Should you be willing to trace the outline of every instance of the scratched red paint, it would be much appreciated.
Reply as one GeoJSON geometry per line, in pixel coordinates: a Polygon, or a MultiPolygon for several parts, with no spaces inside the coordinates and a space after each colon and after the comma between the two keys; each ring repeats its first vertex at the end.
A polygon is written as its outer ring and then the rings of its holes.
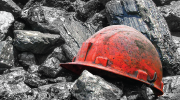
{"type": "Polygon", "coordinates": [[[72,71],[73,72],[79,74],[85,69],[93,68],[94,70],[99,69],[107,71],[136,80],[144,83],[151,86],[156,95],[162,95],[163,93],[162,72],[162,65],[158,54],[155,48],[151,42],[141,33],[133,28],[127,26],[121,25],[115,25],[104,28],[96,33],[91,37],[84,42],[77,55],[73,62],[61,64],[59,65],[61,66],[72,71]]]}

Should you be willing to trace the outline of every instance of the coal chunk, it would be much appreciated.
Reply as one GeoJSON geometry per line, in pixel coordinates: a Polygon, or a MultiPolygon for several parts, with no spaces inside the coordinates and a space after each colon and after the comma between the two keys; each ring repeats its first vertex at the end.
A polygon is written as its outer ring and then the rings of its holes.
{"type": "Polygon", "coordinates": [[[40,87],[38,86],[42,86],[48,84],[47,80],[43,79],[42,79],[37,75],[39,74],[32,73],[34,74],[27,73],[29,74],[26,74],[25,78],[26,76],[26,78],[24,82],[29,86],[35,88],[40,87]]]}
{"type": "Polygon", "coordinates": [[[63,43],[63,39],[59,36],[61,35],[57,35],[47,34],[49,33],[45,34],[41,33],[42,32],[33,31],[17,30],[15,30],[14,33],[15,37],[14,41],[14,45],[18,50],[27,52],[27,51],[31,52],[35,54],[43,54],[47,53],[51,51],[57,46],[62,44],[63,43]]]}
{"type": "Polygon", "coordinates": [[[0,10],[2,11],[6,11],[12,13],[14,17],[19,17],[20,16],[21,8],[15,3],[11,0],[1,0],[0,3],[0,10]]]}
{"type": "Polygon", "coordinates": [[[39,70],[42,74],[47,76],[50,77],[56,77],[61,70],[62,69],[59,65],[60,63],[58,59],[53,57],[52,57],[48,59],[40,66],[39,70]]]}
{"type": "Polygon", "coordinates": [[[4,74],[0,76],[0,96],[11,95],[17,94],[19,93],[23,93],[31,89],[25,84],[24,83],[25,76],[26,72],[22,67],[20,67],[16,68],[10,69],[6,71],[5,72],[4,74]]]}
{"type": "Polygon", "coordinates": [[[179,65],[180,62],[179,61],[177,58],[177,56],[176,51],[177,47],[172,40],[172,38],[169,29],[165,20],[156,7],[152,0],[123,0],[123,2],[119,2],[119,0],[115,0],[107,2],[106,7],[108,22],[112,25],[126,25],[132,27],[136,29],[142,33],[152,42],[159,54],[159,56],[162,62],[163,67],[167,74],[172,75],[176,74],[176,72],[174,72],[173,68],[177,68],[179,67],[175,65],[179,65]]]}
{"type": "Polygon", "coordinates": [[[122,97],[123,91],[114,85],[106,81],[100,77],[96,76],[85,70],[84,70],[81,75],[73,84],[73,86],[71,92],[74,97],[79,100],[101,100],[99,99],[106,100],[115,100],[120,99],[121,95],[122,97]]]}
{"type": "Polygon", "coordinates": [[[60,83],[52,84],[41,86],[39,88],[32,90],[35,91],[34,94],[36,93],[36,99],[40,100],[39,99],[43,100],[41,99],[52,100],[52,99],[59,100],[70,100],[71,98],[71,94],[69,90],[70,88],[71,90],[71,87],[72,83],[68,83],[64,82],[60,83]]]}
{"type": "Polygon", "coordinates": [[[73,13],[69,14],[62,10],[56,10],[58,9],[42,6],[37,6],[35,7],[31,7],[28,9],[22,11],[22,17],[28,21],[34,29],[32,30],[37,30],[42,32],[46,32],[54,34],[60,34],[61,37],[65,40],[65,44],[63,46],[62,44],[62,49],[65,53],[67,58],[71,60],[72,60],[74,56],[76,56],[77,53],[80,47],[85,40],[93,34],[94,34],[96,29],[92,28],[88,28],[91,27],[89,24],[85,24],[80,21],[76,19],[73,13]],[[39,17],[36,17],[37,16],[39,17]]]}
{"type": "Polygon", "coordinates": [[[9,37],[5,40],[7,41],[1,41],[0,44],[1,45],[0,48],[0,70],[1,72],[7,69],[9,69],[17,64],[16,63],[17,57],[16,59],[17,52],[15,48],[13,47],[12,42],[12,38],[9,37]]]}
{"type": "Polygon", "coordinates": [[[14,67],[16,68],[7,69],[5,72],[4,70],[4,74],[0,77],[2,78],[0,78],[2,82],[12,83],[16,83],[23,82],[25,78],[26,71],[21,67],[14,67]]]}
{"type": "Polygon", "coordinates": [[[61,10],[65,10],[69,12],[74,12],[75,10],[73,3],[72,4],[71,0],[46,0],[43,2],[43,6],[53,7],[61,10]]]}
{"type": "Polygon", "coordinates": [[[180,83],[180,76],[178,75],[174,76],[170,76],[166,77],[163,78],[164,87],[163,88],[164,94],[157,99],[159,100],[178,100],[179,99],[180,91],[180,87],[179,89],[180,83]]]}
{"type": "Polygon", "coordinates": [[[14,24],[14,28],[12,29],[17,30],[23,30],[25,26],[25,24],[19,21],[15,21],[14,24]]]}
{"type": "Polygon", "coordinates": [[[54,79],[51,78],[46,80],[50,83],[55,83],[66,82],[66,78],[64,77],[58,77],[54,79]]]}
{"type": "Polygon", "coordinates": [[[28,72],[31,73],[37,73],[39,70],[39,66],[37,65],[30,65],[28,69],[28,72]]]}
{"type": "Polygon", "coordinates": [[[47,58],[55,57],[56,58],[61,62],[66,62],[70,61],[66,56],[63,50],[62,51],[62,47],[56,47],[50,55],[49,54],[47,58]]]}
{"type": "Polygon", "coordinates": [[[80,19],[82,21],[86,21],[87,19],[88,18],[98,12],[99,12],[104,9],[104,6],[97,0],[91,0],[87,2],[83,5],[82,4],[82,8],[81,5],[77,10],[77,15],[76,15],[78,19],[80,19]]]}
{"type": "Polygon", "coordinates": [[[28,67],[32,65],[35,65],[36,63],[34,54],[29,52],[24,52],[18,55],[18,56],[20,64],[24,67],[28,67]]]}
{"type": "Polygon", "coordinates": [[[180,1],[173,1],[173,3],[172,1],[170,5],[168,5],[160,6],[159,9],[162,14],[165,18],[169,27],[170,30],[173,31],[180,31],[180,25],[179,27],[180,21],[180,12],[179,11],[180,9],[179,4],[180,6],[180,1]]]}
{"type": "Polygon", "coordinates": [[[176,0],[153,0],[153,1],[156,5],[157,6],[169,5],[172,1],[178,1],[176,0]]]}
{"type": "Polygon", "coordinates": [[[8,12],[2,11],[0,11],[0,41],[4,40],[7,36],[8,35],[10,34],[10,26],[11,28],[13,21],[14,23],[14,18],[12,14],[8,12]]]}

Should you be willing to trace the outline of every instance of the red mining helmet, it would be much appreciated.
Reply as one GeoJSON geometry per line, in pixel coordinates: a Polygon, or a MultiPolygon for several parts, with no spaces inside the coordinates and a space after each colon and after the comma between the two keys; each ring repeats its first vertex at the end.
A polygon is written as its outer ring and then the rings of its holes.
{"type": "Polygon", "coordinates": [[[73,61],[73,62],[61,64],[59,65],[61,66],[72,71],[73,72],[79,74],[85,69],[90,70],[88,69],[99,70],[103,70],[107,72],[113,73],[116,75],[123,76],[127,78],[136,80],[144,83],[150,86],[153,90],[156,95],[162,95],[163,93],[162,71],[162,66],[158,53],[153,45],[143,34],[131,27],[130,27],[123,25],[115,25],[107,27],[106,27],[96,33],[83,43],[76,57],[73,61]]]}

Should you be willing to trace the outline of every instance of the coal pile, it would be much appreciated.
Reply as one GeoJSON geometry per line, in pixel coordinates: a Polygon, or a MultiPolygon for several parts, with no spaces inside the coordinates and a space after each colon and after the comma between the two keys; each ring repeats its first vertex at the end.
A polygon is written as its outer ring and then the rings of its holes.
{"type": "Polygon", "coordinates": [[[178,100],[180,92],[179,86],[180,62],[180,29],[179,25],[180,21],[179,6],[180,2],[176,0],[0,0],[0,78],[0,100],[40,100],[44,99],[49,100],[178,100]],[[163,66],[164,95],[159,97],[156,96],[150,88],[143,84],[135,83],[119,79],[111,80],[105,77],[98,76],[93,73],[86,70],[80,75],[77,75],[59,66],[60,63],[71,62],[76,55],[84,41],[101,29],[111,25],[126,25],[134,28],[142,33],[150,40],[157,50],[163,66]]]}

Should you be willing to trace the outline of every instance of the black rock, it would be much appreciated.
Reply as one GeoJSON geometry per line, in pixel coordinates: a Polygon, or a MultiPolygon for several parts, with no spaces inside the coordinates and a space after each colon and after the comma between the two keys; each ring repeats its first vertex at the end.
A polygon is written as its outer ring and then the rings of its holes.
{"type": "Polygon", "coordinates": [[[5,72],[4,74],[0,76],[0,99],[2,100],[3,96],[8,95],[13,95],[15,94],[27,92],[27,91],[31,89],[25,84],[24,83],[24,82],[26,71],[21,67],[17,68],[10,69],[6,71],[5,72]]]}
{"type": "Polygon", "coordinates": [[[177,0],[153,0],[153,1],[156,5],[157,6],[161,6],[170,4],[172,1],[179,1],[177,0]]]}
{"type": "Polygon", "coordinates": [[[50,55],[49,54],[47,58],[55,57],[56,58],[62,63],[62,62],[66,62],[70,61],[66,56],[64,52],[61,47],[57,47],[57,49],[56,47],[50,55]]]}
{"type": "Polygon", "coordinates": [[[25,80],[25,76],[26,72],[22,67],[15,67],[17,68],[6,69],[8,70],[4,71],[4,73],[1,77],[1,79],[0,77],[1,82],[5,82],[13,84],[17,83],[22,82],[25,80]]]}
{"type": "Polygon", "coordinates": [[[58,59],[53,57],[52,57],[48,59],[40,66],[39,71],[44,75],[50,77],[56,77],[58,75],[62,68],[59,66],[60,63],[58,59]]]}
{"type": "Polygon", "coordinates": [[[13,0],[18,6],[22,8],[29,0],[13,0]]]}
{"type": "Polygon", "coordinates": [[[64,77],[58,77],[54,79],[49,78],[48,80],[47,78],[48,83],[55,83],[66,82],[66,78],[64,77]]]}
{"type": "Polygon", "coordinates": [[[73,84],[73,86],[71,92],[74,97],[78,100],[115,100],[120,99],[121,95],[122,97],[123,91],[114,85],[97,76],[93,75],[87,71],[85,71],[87,70],[83,71],[81,75],[73,84]]]}
{"type": "Polygon", "coordinates": [[[159,9],[165,18],[169,27],[170,30],[173,31],[180,31],[180,25],[179,27],[180,21],[180,12],[179,11],[180,9],[179,4],[180,6],[180,1],[172,1],[170,5],[166,5],[159,7],[159,9]]]}
{"type": "Polygon", "coordinates": [[[36,100],[44,100],[42,99],[50,100],[54,99],[55,100],[71,100],[71,95],[69,89],[71,88],[71,84],[73,83],[69,83],[64,82],[60,83],[52,84],[41,86],[39,88],[32,90],[34,91],[33,94],[36,94],[36,100]]]}
{"type": "Polygon", "coordinates": [[[69,83],[63,82],[61,83],[54,84],[47,90],[51,95],[51,97],[52,95],[54,99],[62,100],[66,100],[64,99],[69,100],[70,100],[71,96],[71,94],[69,90],[71,89],[71,84],[73,83],[69,83]]]}
{"type": "Polygon", "coordinates": [[[28,69],[28,72],[31,73],[37,73],[39,70],[39,66],[37,65],[30,65],[28,69]]]}
{"type": "Polygon", "coordinates": [[[36,74],[26,74],[25,78],[26,76],[26,78],[24,82],[29,86],[35,88],[40,87],[38,86],[42,86],[48,84],[47,80],[43,79],[42,79],[36,74]]]}
{"type": "Polygon", "coordinates": [[[167,72],[163,74],[176,74],[176,72],[174,72],[174,68],[178,69],[179,61],[177,58],[176,50],[177,48],[172,40],[172,38],[168,27],[166,22],[163,17],[160,13],[155,5],[152,0],[124,0],[121,2],[120,2],[117,0],[112,0],[114,1],[109,1],[106,5],[107,17],[110,24],[112,25],[116,24],[121,25],[125,25],[130,26],[136,29],[144,34],[153,44],[156,48],[159,54],[160,59],[161,59],[164,70],[168,71],[167,72]]]}
{"type": "Polygon", "coordinates": [[[124,98],[127,98],[127,100],[155,100],[156,98],[156,97],[152,90],[145,85],[146,84],[143,84],[139,83],[141,84],[134,82],[127,82],[129,83],[123,82],[124,87],[123,88],[124,98]]]}
{"type": "Polygon", "coordinates": [[[19,17],[21,10],[21,9],[17,4],[16,6],[16,2],[15,4],[12,0],[1,0],[0,3],[0,11],[4,11],[11,12],[14,16],[15,18],[19,17]]]}
{"type": "Polygon", "coordinates": [[[19,21],[15,21],[14,24],[14,28],[12,29],[17,30],[23,30],[25,26],[25,24],[19,21]]]}
{"type": "Polygon", "coordinates": [[[14,23],[14,18],[12,14],[8,12],[2,11],[0,11],[0,41],[4,40],[7,36],[8,35],[10,34],[10,26],[11,28],[13,21],[14,23]]]}
{"type": "Polygon", "coordinates": [[[88,18],[98,12],[99,12],[104,9],[104,6],[101,4],[103,3],[101,3],[97,0],[91,0],[87,2],[83,5],[82,4],[82,8],[81,5],[77,10],[77,15],[76,15],[78,19],[83,20],[81,21],[86,21],[87,19],[88,18]]]}
{"type": "Polygon", "coordinates": [[[179,89],[180,81],[180,76],[178,75],[176,76],[172,76],[164,77],[163,79],[164,87],[163,88],[164,94],[157,99],[159,100],[179,100],[180,94],[180,87],[179,89]]]}
{"type": "Polygon", "coordinates": [[[31,52],[35,54],[43,54],[47,53],[51,51],[57,46],[62,44],[63,42],[62,38],[58,35],[46,34],[48,33],[44,34],[40,32],[34,31],[15,30],[14,33],[15,36],[13,37],[15,38],[14,41],[14,45],[18,50],[27,52],[27,51],[31,52]]]}
{"type": "MultiPolygon", "coordinates": [[[[60,80],[62,76],[63,80],[65,78],[67,82],[74,82],[78,77],[79,76],[66,69],[62,68],[59,73],[58,75],[60,78],[60,80]]],[[[57,76],[57,78],[58,78],[58,77],[57,76]]]]}
{"type": "Polygon", "coordinates": [[[88,26],[75,18],[73,13],[67,13],[64,11],[53,8],[42,6],[37,6],[33,7],[30,7],[29,9],[22,11],[22,17],[28,21],[34,29],[42,32],[47,32],[55,34],[59,34],[64,38],[65,42],[65,43],[62,47],[62,48],[66,55],[68,59],[72,60],[74,56],[76,56],[77,53],[80,47],[85,40],[93,34],[96,29],[92,28],[88,28],[92,26],[88,26]],[[37,16],[39,17],[34,17],[37,16]]]}
{"type": "Polygon", "coordinates": [[[88,19],[87,20],[85,23],[86,26],[90,26],[91,27],[87,27],[91,30],[95,30],[90,32],[94,33],[98,31],[104,27],[108,26],[109,25],[107,19],[105,15],[106,15],[106,11],[104,10],[100,11],[102,12],[96,13],[91,17],[88,19]]]}
{"type": "Polygon", "coordinates": [[[19,93],[23,93],[28,91],[31,89],[25,84],[23,83],[25,82],[20,82],[16,84],[3,83],[3,85],[1,82],[0,91],[0,99],[3,100],[3,96],[9,95],[7,96],[11,95],[14,95],[19,93]]]}
{"type": "Polygon", "coordinates": [[[73,3],[72,4],[71,0],[44,0],[43,4],[41,5],[45,6],[52,7],[62,10],[67,10],[65,11],[71,12],[75,11],[75,9],[73,3]]]}
{"type": "Polygon", "coordinates": [[[18,56],[20,64],[24,67],[28,67],[32,65],[36,65],[36,62],[34,54],[29,52],[24,52],[18,55],[18,56]]]}
{"type": "Polygon", "coordinates": [[[16,57],[17,53],[15,49],[12,44],[12,38],[9,37],[5,40],[7,41],[1,41],[0,44],[0,72],[5,71],[3,70],[9,69],[14,66],[16,65],[16,57]]]}
{"type": "MultiPolygon", "coordinates": [[[[173,41],[176,45],[178,47],[176,52],[177,52],[178,59],[180,59],[180,37],[178,36],[172,36],[173,41]]],[[[179,71],[178,74],[180,74],[179,71]]],[[[177,34],[179,34],[178,32],[177,34]]]]}

